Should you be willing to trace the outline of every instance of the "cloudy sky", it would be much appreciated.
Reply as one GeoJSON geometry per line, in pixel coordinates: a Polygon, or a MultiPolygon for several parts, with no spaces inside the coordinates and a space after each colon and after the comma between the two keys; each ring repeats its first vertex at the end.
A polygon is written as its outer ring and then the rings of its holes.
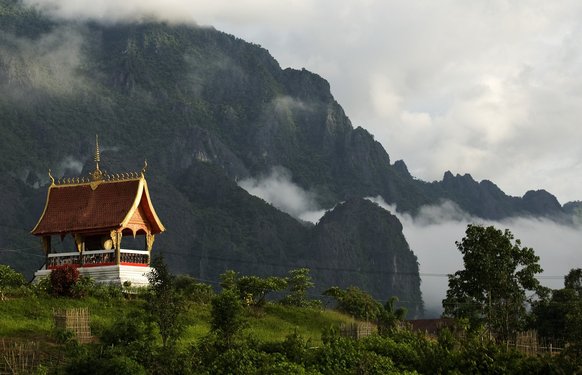
{"type": "Polygon", "coordinates": [[[442,1],[255,0],[239,0],[235,2],[223,0],[107,0],[88,2],[73,0],[24,0],[62,17],[113,20],[154,16],[164,20],[210,25],[267,48],[283,67],[305,68],[319,74],[330,82],[333,93],[355,125],[368,129],[385,147],[393,160],[404,159],[414,176],[427,180],[441,179],[444,171],[473,174],[474,179],[491,179],[509,194],[521,196],[529,189],[545,189],[555,194],[561,203],[582,199],[582,127],[577,124],[582,115],[582,1],[442,1]]]}

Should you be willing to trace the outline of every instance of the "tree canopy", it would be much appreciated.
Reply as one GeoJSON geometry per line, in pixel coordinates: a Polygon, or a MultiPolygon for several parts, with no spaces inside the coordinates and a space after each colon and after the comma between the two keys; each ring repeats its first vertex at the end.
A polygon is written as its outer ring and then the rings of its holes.
{"type": "Polygon", "coordinates": [[[522,247],[520,239],[515,239],[512,233],[507,229],[503,231],[491,226],[486,227],[479,225],[469,224],[462,240],[456,242],[456,246],[463,256],[464,268],[449,276],[449,286],[446,297],[443,301],[444,315],[468,319],[472,329],[484,325],[500,339],[508,339],[524,326],[526,315],[527,291],[541,292],[543,289],[535,276],[542,271],[538,258],[532,248],[522,247]]]}

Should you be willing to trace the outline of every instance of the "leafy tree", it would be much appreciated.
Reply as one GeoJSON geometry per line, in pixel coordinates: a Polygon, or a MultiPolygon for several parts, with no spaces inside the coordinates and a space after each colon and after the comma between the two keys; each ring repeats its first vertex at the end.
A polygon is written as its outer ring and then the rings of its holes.
{"type": "Polygon", "coordinates": [[[104,329],[99,336],[101,344],[105,347],[114,349],[128,357],[142,364],[147,364],[151,361],[154,351],[155,337],[153,323],[149,321],[143,312],[139,311],[128,314],[122,315],[116,319],[112,325],[104,329]]]}
{"type": "Polygon", "coordinates": [[[220,286],[224,289],[229,290],[237,290],[237,281],[239,277],[239,275],[236,271],[232,270],[228,270],[219,276],[221,280],[220,286]]]}
{"type": "Polygon", "coordinates": [[[175,280],[175,286],[178,291],[187,299],[195,303],[204,304],[209,304],[211,300],[214,295],[214,291],[211,285],[199,282],[194,278],[190,276],[186,275],[178,275],[175,280]]]}
{"type": "Polygon", "coordinates": [[[378,323],[379,333],[382,335],[388,335],[394,331],[398,327],[398,323],[404,320],[407,312],[406,308],[400,307],[396,309],[395,305],[399,300],[397,296],[392,296],[386,303],[380,313],[378,319],[378,323]]]}
{"type": "Polygon", "coordinates": [[[166,264],[161,256],[156,256],[152,262],[152,271],[147,275],[150,285],[150,290],[147,296],[147,310],[159,329],[162,340],[163,347],[174,346],[181,334],[185,323],[183,317],[186,308],[185,301],[176,290],[174,285],[175,277],[169,271],[166,264]]]}
{"type": "Polygon", "coordinates": [[[551,340],[556,345],[563,346],[567,346],[566,354],[574,357],[582,357],[582,269],[573,269],[564,277],[564,288],[552,291],[550,298],[546,298],[536,302],[533,307],[534,327],[542,338],[551,340]]]}
{"type": "Polygon", "coordinates": [[[576,269],[571,269],[569,273],[565,276],[564,285],[565,289],[570,289],[574,291],[582,298],[582,268],[578,268],[576,269]]]}
{"type": "Polygon", "coordinates": [[[257,307],[263,307],[266,301],[265,298],[268,293],[282,290],[288,285],[285,279],[278,277],[269,277],[263,278],[256,276],[243,276],[237,281],[237,285],[241,298],[249,305],[257,307]]]}
{"type": "Polygon", "coordinates": [[[237,292],[234,290],[225,289],[213,298],[211,304],[211,330],[223,338],[228,347],[233,343],[233,339],[237,336],[244,327],[246,323],[244,317],[244,307],[237,292]]]}
{"type": "Polygon", "coordinates": [[[344,290],[338,287],[333,287],[323,292],[323,294],[334,298],[337,302],[337,309],[358,319],[367,320],[375,320],[380,316],[382,309],[382,305],[378,302],[370,295],[357,287],[351,286],[344,290]]]}
{"type": "Polygon", "coordinates": [[[313,306],[320,306],[322,301],[314,300],[309,300],[307,296],[307,291],[315,286],[309,273],[311,271],[307,268],[300,268],[298,269],[290,270],[287,279],[287,286],[290,292],[288,295],[283,298],[280,302],[285,305],[302,307],[313,306]]]}
{"type": "Polygon", "coordinates": [[[492,226],[486,227],[470,224],[462,240],[456,242],[456,246],[463,255],[464,269],[449,276],[449,288],[443,303],[445,315],[460,318],[467,318],[472,329],[484,324],[503,341],[513,336],[523,327],[526,317],[526,290],[541,292],[542,288],[535,276],[542,271],[533,249],[521,246],[521,242],[508,230],[502,231],[492,226]]]}
{"type": "Polygon", "coordinates": [[[286,279],[279,277],[267,277],[265,278],[257,276],[239,276],[236,272],[229,270],[220,276],[222,281],[221,285],[224,289],[238,292],[240,299],[247,305],[255,307],[263,307],[266,301],[266,295],[269,293],[283,290],[287,285],[286,279]]]}

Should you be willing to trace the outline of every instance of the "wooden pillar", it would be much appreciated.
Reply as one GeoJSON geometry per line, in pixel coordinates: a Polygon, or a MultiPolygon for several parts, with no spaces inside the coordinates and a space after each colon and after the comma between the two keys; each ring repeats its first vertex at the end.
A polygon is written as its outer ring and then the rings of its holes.
{"type": "Polygon", "coordinates": [[[47,257],[51,250],[51,236],[44,236],[41,239],[43,251],[47,257]]]}
{"type": "Polygon", "coordinates": [[[152,234],[148,232],[147,234],[146,232],[146,248],[148,252],[148,266],[151,262],[151,253],[155,239],[155,235],[152,234]]]}
{"type": "Polygon", "coordinates": [[[78,251],[79,255],[79,264],[82,268],[83,264],[83,253],[85,245],[83,236],[77,233],[78,234],[74,234],[74,239],[77,251],[78,251]]]}
{"type": "Polygon", "coordinates": [[[49,235],[47,236],[43,236],[41,239],[43,250],[45,254],[45,264],[48,269],[49,263],[48,265],[49,259],[48,255],[50,254],[51,250],[51,236],[49,235]]]}
{"type": "Polygon", "coordinates": [[[120,255],[120,253],[122,234],[121,229],[120,231],[112,230],[110,233],[111,238],[113,242],[113,244],[115,251],[115,262],[118,266],[121,262],[120,255]]]}

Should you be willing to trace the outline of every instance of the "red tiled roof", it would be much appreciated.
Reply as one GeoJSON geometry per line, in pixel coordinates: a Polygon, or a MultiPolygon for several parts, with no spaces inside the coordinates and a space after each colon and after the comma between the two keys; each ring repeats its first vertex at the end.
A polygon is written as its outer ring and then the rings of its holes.
{"type": "Polygon", "coordinates": [[[122,181],[103,181],[93,190],[90,183],[73,185],[54,185],[49,188],[45,210],[39,222],[31,233],[35,235],[46,235],[77,232],[89,232],[95,230],[115,229],[120,227],[128,214],[136,208],[136,200],[141,188],[148,189],[140,184],[140,178],[122,181]]]}

